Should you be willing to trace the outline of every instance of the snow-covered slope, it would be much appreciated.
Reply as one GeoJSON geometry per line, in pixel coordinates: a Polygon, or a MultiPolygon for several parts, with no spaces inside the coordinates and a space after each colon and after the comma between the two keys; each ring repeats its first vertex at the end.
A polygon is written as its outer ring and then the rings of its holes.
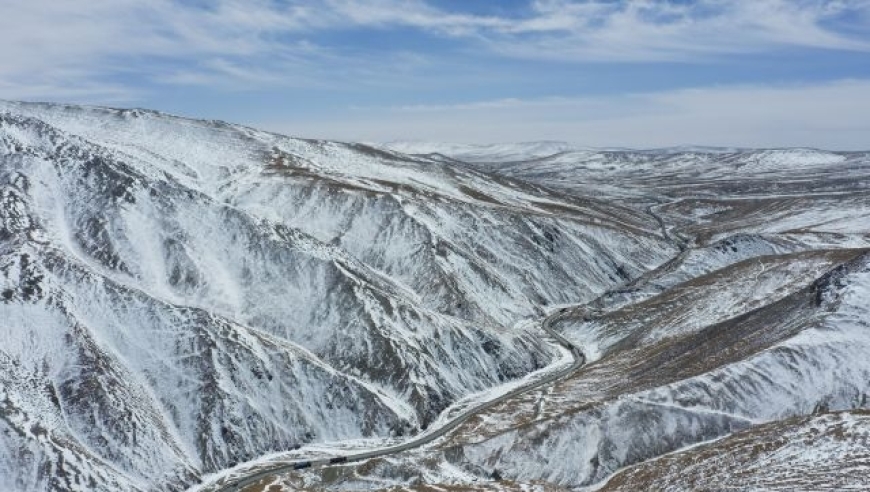
{"type": "Polygon", "coordinates": [[[757,150],[677,148],[657,151],[605,150],[580,149],[510,161],[469,161],[468,166],[555,188],[597,196],[602,195],[640,201],[654,197],[718,198],[723,196],[776,198],[782,196],[797,195],[806,198],[809,190],[814,195],[825,193],[859,192],[866,195],[870,186],[870,154],[863,152],[834,152],[811,149],[775,149],[757,150]]]}
{"type": "Polygon", "coordinates": [[[426,490],[426,482],[445,489],[470,490],[485,484],[487,490],[611,488],[615,490],[705,490],[704,479],[726,484],[733,473],[737,489],[757,483],[789,490],[861,488],[862,479],[841,476],[867,466],[859,442],[864,440],[863,416],[870,403],[870,337],[870,222],[867,215],[870,191],[870,161],[866,153],[834,153],[803,149],[739,150],[670,149],[658,152],[612,151],[577,151],[530,161],[503,163],[465,163],[472,168],[579,195],[592,194],[643,210],[658,221],[662,235],[681,251],[667,262],[594,299],[563,307],[566,317],[558,328],[581,347],[591,362],[571,378],[487,409],[432,446],[355,465],[277,477],[275,483],[333,490],[383,489],[426,490]]]}
{"type": "MultiPolygon", "coordinates": [[[[629,337],[599,354],[599,358],[574,377],[551,388],[503,404],[474,419],[431,448],[382,459],[338,474],[306,474],[306,483],[341,490],[353,490],[363,485],[412,485],[420,476],[426,483],[469,484],[475,480],[549,484],[571,488],[600,484],[622,467],[649,460],[680,449],[766,423],[817,412],[866,408],[870,399],[870,366],[865,355],[870,346],[870,318],[867,311],[870,282],[870,256],[862,251],[828,260],[839,266],[762,307],[728,319],[701,323],[673,327],[654,319],[629,327],[629,337]]],[[[720,284],[715,291],[707,290],[709,299],[692,299],[692,305],[706,305],[729,286],[720,284]]],[[[646,319],[647,310],[637,309],[633,315],[637,321],[646,319]]],[[[781,271],[760,282],[784,281],[781,271]]],[[[652,461],[645,473],[660,473],[652,461]]],[[[811,278],[816,274],[809,271],[799,275],[811,278]]],[[[745,279],[738,269],[730,274],[745,279]]],[[[793,275],[788,282],[800,283],[793,275]]],[[[508,482],[501,490],[511,490],[508,482]]]]}
{"type": "MultiPolygon", "coordinates": [[[[590,364],[557,384],[509,400],[475,416],[431,446],[357,464],[271,478],[274,487],[353,490],[398,487],[421,491],[428,482],[459,490],[555,490],[672,480],[665,467],[700,456],[697,478],[746,465],[762,476],[765,469],[737,456],[755,442],[767,453],[772,428],[800,436],[825,428],[825,435],[860,435],[868,397],[870,334],[870,159],[867,154],[810,150],[669,149],[661,151],[587,150],[552,142],[491,146],[397,144],[383,147],[292,138],[220,122],[191,120],[149,111],[0,102],[0,490],[181,490],[236,464],[367,445],[395,441],[444,420],[438,413],[461,398],[522,377],[562,356],[533,322],[547,312],[563,309],[562,333],[582,348],[590,364]]],[[[811,451],[834,457],[853,452],[833,440],[811,451]]],[[[801,447],[788,442],[776,448],[796,457],[801,447]]],[[[769,476],[788,475],[784,460],[769,476]]],[[[800,478],[811,485],[824,471],[800,478]]]]}
{"type": "Polygon", "coordinates": [[[628,468],[610,479],[600,491],[622,491],[651,490],[672,491],[701,490],[715,484],[737,490],[793,491],[798,490],[862,490],[866,488],[866,471],[870,465],[867,443],[870,438],[870,415],[867,410],[853,410],[788,419],[749,429],[726,438],[628,468]]]}
{"type": "Polygon", "coordinates": [[[593,298],[666,261],[677,249],[659,236],[657,222],[641,212],[434,160],[381,151],[365,146],[295,139],[217,122],[194,121],[146,111],[3,102],[0,106],[0,382],[0,486],[13,490],[177,490],[197,481],[199,476],[266,453],[287,450],[307,443],[415,433],[454,400],[544,367],[557,354],[527,320],[549,305],[593,298]]]}

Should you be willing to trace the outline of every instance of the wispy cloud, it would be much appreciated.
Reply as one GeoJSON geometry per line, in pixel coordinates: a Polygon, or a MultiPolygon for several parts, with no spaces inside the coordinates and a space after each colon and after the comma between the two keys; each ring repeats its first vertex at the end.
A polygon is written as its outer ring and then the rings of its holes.
{"type": "Polygon", "coordinates": [[[701,0],[694,2],[666,2],[646,0],[627,2],[548,0],[538,0],[534,5],[534,16],[516,22],[506,30],[496,31],[486,37],[492,49],[506,55],[539,59],[546,58],[574,61],[622,61],[635,62],[695,60],[730,54],[766,52],[787,47],[802,47],[865,51],[870,50],[870,38],[845,34],[829,24],[844,19],[867,26],[866,17],[870,4],[863,1],[850,2],[789,0],[701,0]]]}
{"type": "Polygon", "coordinates": [[[321,33],[357,29],[410,29],[464,43],[467,51],[498,56],[578,62],[601,61],[644,62],[660,60],[695,60],[736,53],[756,53],[791,47],[870,51],[870,0],[698,0],[693,2],[582,0],[535,0],[511,15],[482,15],[436,7],[437,3],[420,0],[326,0],[317,4],[300,0],[217,0],[210,2],[183,2],[179,0],[85,0],[57,2],[53,0],[0,0],[0,85],[4,97],[29,97],[40,92],[54,96],[91,91],[121,97],[135,93],[129,78],[165,84],[194,84],[228,88],[252,88],[276,85],[335,83],[335,66],[345,66],[348,82],[363,83],[388,70],[406,53],[367,52],[340,45],[318,45],[310,39],[321,33]]]}
{"type": "Polygon", "coordinates": [[[699,0],[688,2],[653,0],[533,0],[526,15],[507,17],[462,14],[441,10],[421,1],[369,0],[329,0],[327,9],[321,10],[321,27],[334,27],[351,24],[356,26],[381,27],[397,25],[422,29],[449,36],[474,38],[485,42],[486,46],[503,54],[535,57],[550,57],[581,61],[602,60],[643,61],[667,59],[684,59],[701,55],[754,52],[789,46],[866,51],[870,50],[870,38],[842,33],[831,24],[841,21],[867,28],[870,3],[866,0],[699,0]]]}
{"type": "Polygon", "coordinates": [[[212,83],[219,80],[228,85],[233,82],[263,84],[287,78],[286,64],[294,60],[323,58],[311,45],[297,41],[288,42],[276,38],[282,33],[303,31],[317,25],[316,9],[294,4],[281,5],[259,0],[244,1],[224,0],[198,5],[170,0],[137,1],[133,0],[94,0],[57,2],[50,0],[34,0],[26,2],[0,0],[0,41],[7,49],[0,50],[0,82],[12,95],[33,93],[35,87],[43,87],[49,96],[66,93],[73,86],[102,89],[114,86],[121,92],[131,82],[122,83],[117,79],[126,77],[180,83],[212,83]]]}
{"type": "Polygon", "coordinates": [[[843,50],[870,51],[870,39],[865,32],[870,25],[870,0],[698,0],[687,2],[652,0],[533,0],[526,15],[507,17],[461,14],[441,10],[421,1],[369,0],[329,0],[321,16],[332,20],[318,25],[333,27],[351,24],[356,26],[381,27],[396,25],[417,28],[448,36],[470,38],[496,53],[537,59],[552,58],[570,61],[625,61],[684,60],[713,55],[760,52],[785,47],[806,47],[843,50]],[[836,28],[837,22],[852,25],[851,35],[836,28]],[[859,28],[865,29],[863,37],[854,33],[859,28]]]}

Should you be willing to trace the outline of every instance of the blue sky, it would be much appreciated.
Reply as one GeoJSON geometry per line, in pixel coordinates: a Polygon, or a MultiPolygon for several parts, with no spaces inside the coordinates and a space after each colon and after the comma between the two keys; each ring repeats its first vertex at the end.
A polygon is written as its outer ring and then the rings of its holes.
{"type": "Polygon", "coordinates": [[[151,108],[193,117],[222,119],[300,136],[369,141],[410,140],[477,142],[560,140],[588,146],[662,147],[676,145],[811,146],[835,149],[870,149],[870,0],[673,0],[669,1],[551,0],[325,0],[321,2],[292,0],[148,0],[0,1],[0,98],[55,101],[151,108]]]}

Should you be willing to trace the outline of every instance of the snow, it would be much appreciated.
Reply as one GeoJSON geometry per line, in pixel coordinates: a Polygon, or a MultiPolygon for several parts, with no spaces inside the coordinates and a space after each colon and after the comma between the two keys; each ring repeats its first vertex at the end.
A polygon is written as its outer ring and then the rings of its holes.
{"type": "MultiPolygon", "coordinates": [[[[616,284],[612,265],[593,257],[602,250],[635,271],[665,259],[662,242],[644,231],[619,233],[618,220],[640,221],[622,211],[592,225],[583,222],[582,208],[519,183],[494,183],[480,173],[424,160],[380,154],[363,147],[295,140],[231,125],[181,119],[155,113],[33,104],[2,103],[3,166],[0,184],[6,202],[1,222],[39,270],[21,276],[12,262],[7,272],[15,306],[26,301],[26,282],[37,282],[41,297],[32,317],[58,316],[56,338],[35,338],[43,352],[16,346],[9,359],[48,365],[47,383],[67,388],[56,404],[43,394],[34,403],[65,415],[58,432],[68,433],[70,443],[38,458],[52,464],[71,451],[85,474],[88,460],[98,459],[137,483],[175,486],[246,459],[306,445],[413,434],[455,402],[506,383],[516,384],[535,371],[564,360],[564,353],[551,347],[538,327],[516,321],[538,314],[543,303],[590,294],[616,284]],[[271,159],[276,155],[301,164],[315,180],[289,181],[271,159]],[[558,249],[545,236],[559,232],[570,241],[558,249]],[[84,354],[65,365],[62,355],[78,345],[84,354]],[[576,212],[564,216],[545,209],[556,205],[576,212]],[[93,412],[83,397],[95,385],[93,412]]],[[[10,312],[4,331],[24,343],[38,328],[10,312]]],[[[1,258],[15,262],[19,251],[6,249],[1,258]]],[[[103,475],[100,483],[111,489],[113,482],[103,475]]]]}
{"type": "MultiPolygon", "coordinates": [[[[77,490],[87,483],[100,490],[182,488],[207,477],[212,482],[266,463],[386,446],[444,424],[451,416],[569,364],[571,354],[549,341],[536,322],[546,311],[571,306],[577,316],[556,327],[581,346],[590,366],[575,377],[496,406],[425,449],[383,460],[387,476],[423,463],[426,481],[466,485],[498,468],[507,478],[577,486],[595,483],[622,467],[756,425],[824,408],[847,409],[866,404],[869,274],[856,249],[870,247],[870,209],[864,184],[867,156],[811,150],[668,149],[660,152],[583,149],[556,142],[482,146],[400,144],[379,147],[294,139],[226,123],[196,121],[147,111],[0,102],[0,413],[0,488],[77,490]],[[699,350],[724,328],[751,331],[752,351],[736,342],[685,366],[642,366],[671,347],[699,350]],[[847,262],[851,266],[823,283],[827,271],[847,262]],[[445,447],[463,452],[449,461],[441,457],[445,447]]],[[[370,478],[368,485],[409,485],[390,476],[370,478]]]]}

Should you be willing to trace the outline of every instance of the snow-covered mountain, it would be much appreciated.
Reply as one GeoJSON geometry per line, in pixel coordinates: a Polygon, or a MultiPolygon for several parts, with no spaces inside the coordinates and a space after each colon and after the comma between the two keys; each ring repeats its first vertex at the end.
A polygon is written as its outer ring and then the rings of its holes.
{"type": "Polygon", "coordinates": [[[531,392],[486,410],[431,446],[352,465],[275,477],[275,483],[288,486],[345,490],[430,490],[429,485],[458,490],[681,490],[705,490],[717,483],[738,488],[806,490],[862,488],[865,479],[858,471],[870,464],[862,447],[866,439],[866,412],[870,406],[870,311],[870,159],[866,153],[838,153],[804,149],[744,150],[669,149],[662,151],[580,151],[516,162],[468,162],[468,167],[579,196],[592,196],[642,210],[660,223],[662,235],[681,251],[666,262],[590,301],[579,300],[558,328],[584,350],[590,364],[571,377],[546,389],[531,392]]]}
{"type": "Polygon", "coordinates": [[[545,306],[592,298],[666,261],[677,249],[659,236],[656,221],[641,212],[434,160],[381,151],[367,146],[295,139],[212,121],[193,121],[148,111],[0,102],[0,347],[0,490],[86,490],[183,489],[206,474],[270,452],[287,451],[308,443],[406,435],[421,430],[455,399],[522,376],[551,362],[558,353],[526,319],[539,316],[545,306]]]}
{"type": "Polygon", "coordinates": [[[589,150],[553,142],[492,146],[399,144],[373,146],[292,138],[216,121],[197,121],[146,111],[0,101],[0,490],[211,490],[210,480],[224,472],[329,449],[394,442],[445,421],[441,411],[465,397],[478,399],[565,357],[536,322],[548,311],[567,309],[557,328],[581,348],[589,364],[565,380],[498,404],[426,447],[354,464],[272,477],[274,487],[324,489],[418,488],[427,483],[496,490],[555,490],[591,486],[630,490],[643,480],[671,483],[671,468],[698,458],[705,466],[687,481],[748,465],[761,478],[766,462],[781,477],[800,450],[836,458],[853,452],[855,440],[867,433],[870,332],[870,156],[812,150],[669,149],[661,151],[589,150]],[[807,441],[815,429],[827,438],[821,443],[766,445],[779,432],[807,441]],[[754,445],[769,454],[750,459],[740,454],[754,445]]]}
{"type": "Polygon", "coordinates": [[[676,149],[651,151],[577,149],[546,155],[538,155],[510,162],[485,160],[469,161],[475,168],[557,189],[567,190],[574,194],[601,195],[628,200],[641,200],[653,194],[674,198],[766,197],[771,198],[792,194],[856,191],[867,191],[870,172],[870,152],[834,152],[803,148],[747,150],[709,148],[676,149]]]}

